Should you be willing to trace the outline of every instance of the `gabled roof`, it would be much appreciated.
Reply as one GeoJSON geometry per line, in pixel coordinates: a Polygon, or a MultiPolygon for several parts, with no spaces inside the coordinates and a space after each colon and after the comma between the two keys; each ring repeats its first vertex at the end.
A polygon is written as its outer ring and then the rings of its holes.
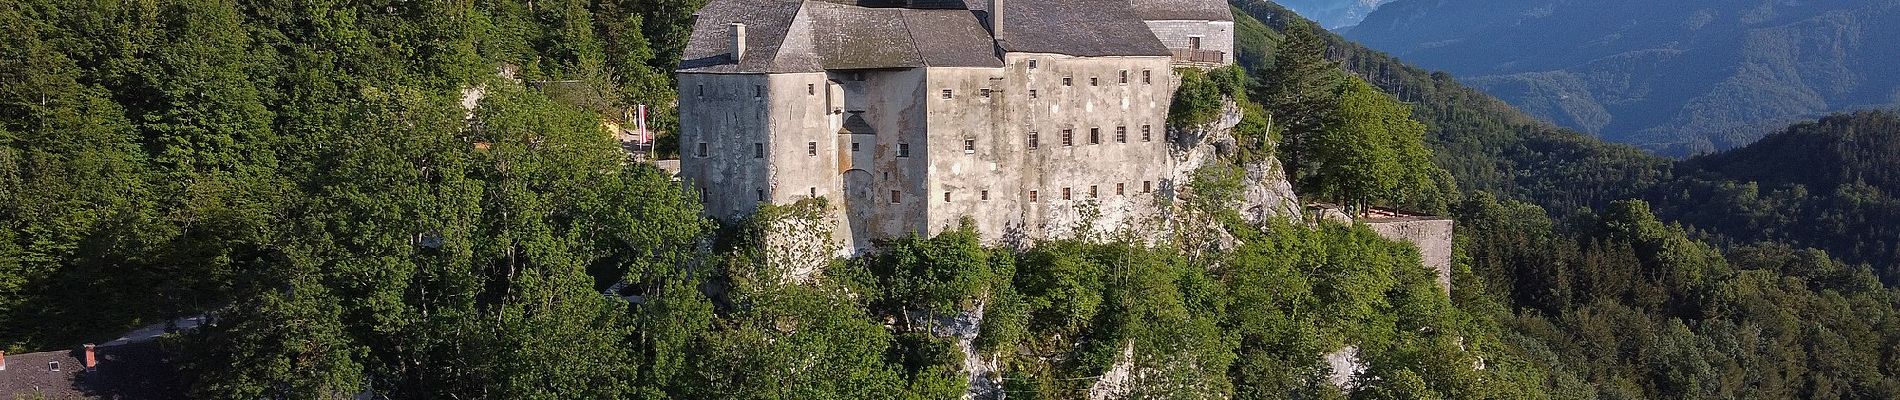
{"type": "Polygon", "coordinates": [[[1229,6],[1226,1],[1218,0],[1130,0],[1132,8],[1138,17],[1144,20],[1182,20],[1233,21],[1233,17],[1229,6]]]}
{"type": "MultiPolygon", "coordinates": [[[[1004,0],[1001,34],[997,35],[997,43],[1003,50],[1011,52],[1048,53],[1081,56],[1165,56],[1172,55],[1142,20],[1136,17],[1127,0],[1004,0]]],[[[983,0],[970,0],[966,2],[984,18],[988,18],[987,2],[983,0]]]]}
{"type": "Polygon", "coordinates": [[[869,69],[927,67],[1001,67],[986,29],[967,9],[947,8],[948,0],[804,0],[714,0],[701,9],[679,70],[695,72],[815,72],[830,69],[869,69]],[[730,22],[745,23],[747,32],[746,53],[736,65],[729,56],[730,22]],[[924,4],[933,8],[868,7],[859,4],[887,4],[924,4]]]}
{"type": "MultiPolygon", "coordinates": [[[[713,0],[700,10],[679,71],[686,72],[740,72],[751,73],[814,72],[838,69],[874,69],[928,67],[1001,67],[998,51],[1065,54],[1079,56],[1166,56],[1170,54],[1142,21],[1127,0],[1006,1],[1001,35],[993,34],[986,22],[988,0],[713,0]],[[745,53],[736,64],[730,56],[730,23],[745,23],[747,33],[745,53]]],[[[1231,19],[1221,7],[1221,16],[1231,19]]]]}

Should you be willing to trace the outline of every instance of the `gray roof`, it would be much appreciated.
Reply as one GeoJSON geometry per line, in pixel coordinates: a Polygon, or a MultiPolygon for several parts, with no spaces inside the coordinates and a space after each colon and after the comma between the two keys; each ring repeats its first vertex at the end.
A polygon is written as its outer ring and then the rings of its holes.
{"type": "MultiPolygon", "coordinates": [[[[1049,53],[1079,56],[1167,56],[1172,55],[1141,19],[1136,17],[1127,0],[1067,0],[1059,1],[1005,0],[1002,21],[1003,29],[997,40],[999,47],[1011,52],[1049,53]]],[[[987,2],[983,0],[970,0],[966,3],[987,19],[987,2]]]]}
{"type": "Polygon", "coordinates": [[[1196,20],[1219,21],[1233,21],[1233,17],[1230,7],[1226,1],[1218,0],[1131,0],[1132,7],[1138,17],[1144,20],[1196,20]]]}
{"type": "MultiPolygon", "coordinates": [[[[1166,56],[1170,54],[1145,25],[1127,0],[1069,0],[1056,2],[1006,1],[1001,35],[992,35],[986,24],[988,0],[712,0],[697,13],[696,25],[685,52],[681,72],[740,73],[812,72],[840,69],[874,69],[928,67],[1001,67],[998,51],[1065,54],[1079,56],[1166,56]],[[747,32],[746,52],[736,64],[729,55],[729,23],[745,23],[747,32]]],[[[1223,6],[1220,17],[1232,20],[1223,6]]]]}
{"type": "Polygon", "coordinates": [[[107,399],[181,399],[186,397],[183,376],[156,342],[146,341],[115,345],[102,345],[95,348],[98,364],[95,371],[85,371],[81,349],[21,354],[6,354],[7,369],[0,371],[0,399],[29,398],[70,399],[100,398],[107,399]],[[50,362],[58,362],[60,370],[54,372],[50,367],[50,362]]]}

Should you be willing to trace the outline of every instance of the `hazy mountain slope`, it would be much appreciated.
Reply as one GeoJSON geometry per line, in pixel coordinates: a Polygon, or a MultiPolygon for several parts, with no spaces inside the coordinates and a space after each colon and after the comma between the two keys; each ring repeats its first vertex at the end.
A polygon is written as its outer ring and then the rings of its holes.
{"type": "Polygon", "coordinates": [[[1380,6],[1394,0],[1283,0],[1280,4],[1320,24],[1327,29],[1336,29],[1353,26],[1358,23],[1380,6]]]}
{"type": "MultiPolygon", "coordinates": [[[[1418,68],[1330,33],[1321,32],[1331,47],[1330,54],[1350,72],[1414,105],[1414,117],[1428,126],[1428,143],[1434,150],[1434,161],[1452,173],[1460,189],[1486,192],[1533,202],[1561,214],[1583,207],[1599,207],[1615,200],[1631,198],[1670,175],[1668,161],[1629,146],[1616,145],[1542,122],[1476,89],[1464,85],[1450,75],[1418,68]]],[[[1239,0],[1232,3],[1241,11],[1237,16],[1241,21],[1258,20],[1276,29],[1303,18],[1278,4],[1262,0],[1239,0]]],[[[1238,60],[1252,68],[1273,60],[1252,55],[1268,53],[1242,47],[1238,60]]],[[[1245,37],[1253,24],[1241,22],[1239,34],[1245,37]]]]}
{"type": "Polygon", "coordinates": [[[1569,127],[1668,154],[1690,154],[1740,146],[1790,122],[1834,112],[1900,104],[1900,51],[1890,44],[1900,37],[1900,0],[1745,1],[1533,0],[1399,0],[1382,7],[1359,25],[1343,32],[1347,37],[1426,68],[1445,70],[1533,115],[1569,127]]]}

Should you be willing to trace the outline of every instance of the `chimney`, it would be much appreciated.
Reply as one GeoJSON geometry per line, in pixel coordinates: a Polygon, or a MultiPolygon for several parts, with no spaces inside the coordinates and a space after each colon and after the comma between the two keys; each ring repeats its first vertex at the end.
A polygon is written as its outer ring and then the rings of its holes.
{"type": "Polygon", "coordinates": [[[735,64],[740,62],[745,52],[746,32],[746,26],[742,23],[729,23],[730,43],[730,55],[735,64]]]}
{"type": "Polygon", "coordinates": [[[97,361],[95,349],[95,345],[91,344],[84,344],[84,355],[83,364],[87,372],[96,371],[97,361]]]}
{"type": "Polygon", "coordinates": [[[988,0],[988,22],[991,28],[994,37],[1001,39],[1001,20],[1003,0],[988,0]]]}

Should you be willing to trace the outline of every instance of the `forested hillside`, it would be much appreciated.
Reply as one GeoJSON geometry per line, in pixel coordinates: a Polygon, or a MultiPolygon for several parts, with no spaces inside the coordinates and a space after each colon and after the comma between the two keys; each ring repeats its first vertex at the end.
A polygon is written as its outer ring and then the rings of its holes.
{"type": "Polygon", "coordinates": [[[1615,142],[1633,144],[1668,155],[1690,155],[1742,146],[1791,122],[1833,113],[1900,104],[1900,72],[1890,67],[1899,59],[1886,45],[1900,36],[1900,3],[1888,0],[1752,1],[1642,1],[1481,0],[1463,1],[1406,0],[1389,3],[1344,34],[1348,37],[1426,68],[1446,71],[1538,117],[1615,142]]]}
{"type": "MultiPolygon", "coordinates": [[[[1474,282],[1492,293],[1453,295],[1464,308],[1498,304],[1496,316],[1515,352],[1543,367],[1551,395],[1587,398],[1723,398],[1760,393],[1770,397],[1881,398],[1895,391],[1893,354],[1855,341],[1893,342],[1896,331],[1894,292],[1881,284],[1875,271],[1892,271],[1890,233],[1873,225],[1891,211],[1883,191],[1864,184],[1900,167],[1881,155],[1894,143],[1890,115],[1879,113],[1844,116],[1796,127],[1758,146],[1680,164],[1545,125],[1440,73],[1430,73],[1311,28],[1298,17],[1272,3],[1238,1],[1240,11],[1286,33],[1271,36],[1274,56],[1256,63],[1272,71],[1290,50],[1301,35],[1315,35],[1328,42],[1325,52],[1341,67],[1416,105],[1412,114],[1427,125],[1436,161],[1451,171],[1467,194],[1455,210],[1474,282]],[[1788,181],[1814,186],[1841,185],[1834,195],[1808,196],[1788,181]],[[1874,350],[1881,356],[1836,360],[1830,355],[1874,350]],[[1755,187],[1784,186],[1775,198],[1755,187]],[[1866,320],[1844,324],[1833,319],[1849,315],[1866,320]],[[1855,261],[1837,261],[1828,252],[1804,247],[1827,249],[1855,261]]],[[[1258,26],[1241,18],[1242,37],[1262,35],[1243,31],[1258,26]]]]}

